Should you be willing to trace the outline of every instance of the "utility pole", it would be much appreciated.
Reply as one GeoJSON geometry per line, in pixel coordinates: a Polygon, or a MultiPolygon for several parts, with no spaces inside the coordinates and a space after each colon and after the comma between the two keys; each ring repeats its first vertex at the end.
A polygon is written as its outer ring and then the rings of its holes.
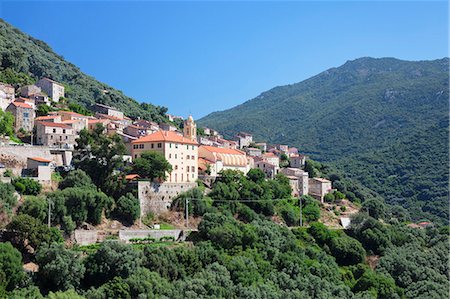
{"type": "Polygon", "coordinates": [[[304,226],[303,225],[302,218],[302,202],[301,195],[299,195],[299,199],[300,215],[300,227],[304,226]]]}
{"type": "Polygon", "coordinates": [[[186,228],[188,228],[188,198],[185,198],[185,210],[186,228]]]}
{"type": "Polygon", "coordinates": [[[50,229],[51,225],[51,201],[52,200],[48,199],[48,226],[50,229]]]}

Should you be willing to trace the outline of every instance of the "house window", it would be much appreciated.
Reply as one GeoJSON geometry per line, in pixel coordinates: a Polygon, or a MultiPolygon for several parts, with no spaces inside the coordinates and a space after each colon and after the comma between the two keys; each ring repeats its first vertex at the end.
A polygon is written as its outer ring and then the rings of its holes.
{"type": "Polygon", "coordinates": [[[194,161],[195,157],[194,154],[193,156],[192,154],[191,159],[193,159],[194,161]]]}
{"type": "Polygon", "coordinates": [[[175,154],[175,159],[177,159],[177,154],[175,154]]]}
{"type": "Polygon", "coordinates": [[[194,172],[192,175],[192,178],[194,178],[194,172]]]}
{"type": "Polygon", "coordinates": [[[169,154],[169,158],[172,158],[172,156],[173,155],[169,154]]]}
{"type": "Polygon", "coordinates": [[[172,148],[172,143],[171,144],[170,142],[169,147],[172,148]]]}
{"type": "Polygon", "coordinates": [[[144,147],[144,144],[140,144],[139,147],[141,149],[145,148],[144,147]]]}
{"type": "Polygon", "coordinates": [[[160,148],[162,147],[162,143],[158,143],[157,147],[160,148]]]}
{"type": "Polygon", "coordinates": [[[27,112],[23,113],[23,117],[26,118],[30,117],[29,116],[29,114],[30,113],[27,112]]]}
{"type": "Polygon", "coordinates": [[[152,142],[151,146],[152,150],[154,148],[154,144],[152,142]]]}
{"type": "Polygon", "coordinates": [[[66,141],[68,138],[68,136],[65,136],[66,141]]]}
{"type": "Polygon", "coordinates": [[[67,133],[66,132],[65,128],[64,130],[63,128],[63,134],[67,133]]]}
{"type": "Polygon", "coordinates": [[[195,173],[195,167],[193,166],[191,168],[193,173],[194,171],[195,173]]]}
{"type": "Polygon", "coordinates": [[[187,154],[186,159],[190,159],[190,156],[188,155],[187,154]]]}
{"type": "Polygon", "coordinates": [[[189,172],[189,166],[187,166],[186,171],[187,172],[189,172]]]}
{"type": "Polygon", "coordinates": [[[193,145],[192,147],[193,151],[195,148],[193,145]]]}
{"type": "Polygon", "coordinates": [[[189,145],[187,145],[187,149],[189,149],[189,145]]]}
{"type": "Polygon", "coordinates": [[[50,139],[53,139],[53,135],[50,135],[50,139]]]}
{"type": "Polygon", "coordinates": [[[53,129],[53,133],[56,133],[56,129],[53,129]]]}
{"type": "Polygon", "coordinates": [[[135,158],[137,158],[137,154],[135,154],[135,158]]]}
{"type": "Polygon", "coordinates": [[[178,168],[178,165],[175,165],[175,170],[179,169],[178,168]]]}

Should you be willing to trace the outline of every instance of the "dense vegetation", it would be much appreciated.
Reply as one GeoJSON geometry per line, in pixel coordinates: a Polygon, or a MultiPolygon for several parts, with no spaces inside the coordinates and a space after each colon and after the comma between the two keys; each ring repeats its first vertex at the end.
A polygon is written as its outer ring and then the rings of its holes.
{"type": "Polygon", "coordinates": [[[342,67],[330,69],[303,82],[274,88],[243,104],[225,111],[213,113],[198,121],[200,125],[205,125],[221,131],[230,137],[235,133],[242,130],[254,133],[257,140],[294,145],[315,159],[330,162],[345,170],[348,176],[359,180],[391,202],[400,203],[411,210],[414,220],[425,219],[448,222],[448,213],[446,195],[448,176],[448,132],[449,58],[431,61],[408,62],[390,58],[377,59],[363,58],[345,63],[342,67]]]}
{"type": "Polygon", "coordinates": [[[96,102],[113,106],[123,111],[127,116],[135,118],[139,117],[156,121],[161,121],[166,120],[165,115],[167,108],[156,106],[146,103],[139,103],[133,99],[126,96],[121,92],[85,74],[76,66],[68,62],[61,56],[57,54],[44,42],[36,39],[22,32],[0,19],[0,82],[13,84],[16,88],[28,84],[32,84],[39,79],[43,77],[48,77],[65,85],[66,97],[70,99],[72,103],[72,109],[83,112],[83,106],[88,108],[96,102]]]}

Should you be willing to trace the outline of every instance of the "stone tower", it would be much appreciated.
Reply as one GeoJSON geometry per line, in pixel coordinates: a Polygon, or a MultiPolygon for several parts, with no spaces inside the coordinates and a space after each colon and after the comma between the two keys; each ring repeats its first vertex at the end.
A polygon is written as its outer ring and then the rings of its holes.
{"type": "Polygon", "coordinates": [[[192,117],[193,116],[189,116],[187,120],[184,121],[184,129],[183,133],[184,137],[185,137],[191,140],[196,140],[196,125],[192,117]]]}

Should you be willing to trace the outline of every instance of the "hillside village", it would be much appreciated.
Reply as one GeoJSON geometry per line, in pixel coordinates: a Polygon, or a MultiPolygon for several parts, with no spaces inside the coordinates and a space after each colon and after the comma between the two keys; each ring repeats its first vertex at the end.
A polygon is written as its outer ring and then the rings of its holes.
{"type": "MultiPolygon", "coordinates": [[[[54,190],[57,185],[52,179],[57,171],[63,169],[68,170],[73,169],[72,159],[80,133],[83,129],[91,132],[100,125],[107,136],[120,136],[126,147],[126,154],[122,157],[129,162],[141,157],[142,153],[149,151],[158,152],[170,163],[172,169],[165,180],[150,180],[142,178],[137,174],[129,173],[126,178],[137,190],[141,218],[150,213],[164,213],[170,209],[173,199],[185,192],[196,187],[200,180],[205,187],[210,187],[216,179],[224,170],[235,170],[246,174],[252,169],[260,169],[269,180],[274,179],[281,173],[288,178],[294,199],[309,194],[324,206],[326,196],[336,191],[328,179],[317,177],[310,177],[305,167],[307,157],[299,152],[297,148],[282,144],[269,144],[255,141],[250,133],[242,132],[238,133],[233,140],[226,140],[221,133],[211,128],[198,128],[191,115],[187,119],[167,114],[167,123],[157,123],[142,119],[130,119],[116,108],[96,103],[86,115],[71,111],[64,104],[64,85],[47,78],[42,78],[33,85],[22,86],[16,91],[12,85],[0,83],[0,108],[14,116],[14,131],[17,136],[21,136],[23,141],[17,141],[4,136],[0,146],[0,173],[7,173],[36,180],[43,186],[44,190],[54,190]]],[[[2,182],[10,182],[12,178],[2,176],[2,182]]],[[[343,223],[347,226],[349,221],[343,212],[343,223]]],[[[338,222],[334,224],[338,227],[343,224],[338,222]]]]}

